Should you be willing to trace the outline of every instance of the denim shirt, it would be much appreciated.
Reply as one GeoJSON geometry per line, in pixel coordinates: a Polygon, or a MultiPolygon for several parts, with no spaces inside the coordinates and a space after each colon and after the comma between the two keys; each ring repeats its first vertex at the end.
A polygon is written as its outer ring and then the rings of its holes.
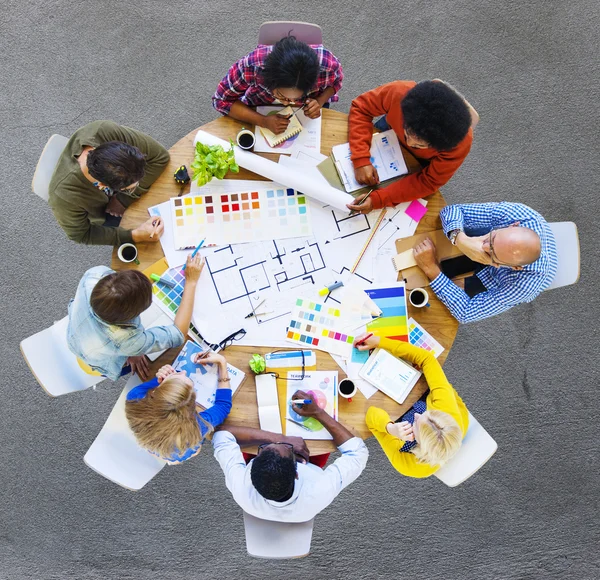
{"type": "Polygon", "coordinates": [[[113,380],[117,380],[128,357],[150,353],[182,345],[185,339],[182,333],[175,325],[151,327],[145,331],[139,316],[127,323],[117,325],[108,323],[99,318],[90,307],[90,299],[93,288],[100,279],[115,271],[103,266],[99,266],[90,269],[86,272],[79,283],[75,298],[69,303],[69,320],[67,332],[67,339],[70,350],[93,369],[113,380]]]}

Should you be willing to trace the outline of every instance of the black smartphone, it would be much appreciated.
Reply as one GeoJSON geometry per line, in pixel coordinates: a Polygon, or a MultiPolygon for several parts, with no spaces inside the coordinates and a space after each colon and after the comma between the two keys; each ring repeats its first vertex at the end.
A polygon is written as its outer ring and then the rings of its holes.
{"type": "Polygon", "coordinates": [[[457,257],[444,260],[441,263],[441,270],[447,277],[451,279],[457,276],[473,272],[480,264],[463,255],[457,257]]]}

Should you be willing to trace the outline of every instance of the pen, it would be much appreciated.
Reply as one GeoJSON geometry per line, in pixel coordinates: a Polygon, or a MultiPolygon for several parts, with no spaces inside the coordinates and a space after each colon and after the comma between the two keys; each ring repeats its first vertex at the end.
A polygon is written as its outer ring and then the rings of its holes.
{"type": "Polygon", "coordinates": [[[291,402],[297,404],[308,404],[312,403],[312,400],[310,399],[292,399],[291,402]]]}
{"type": "Polygon", "coordinates": [[[307,103],[304,104],[290,115],[287,118],[287,120],[289,120],[295,116],[299,111],[304,109],[307,105],[307,103]]]}
{"type": "MultiPolygon", "coordinates": [[[[374,190],[374,188],[373,188],[363,197],[358,205],[362,205],[369,197],[374,190]]],[[[351,217],[355,215],[359,215],[361,213],[358,211],[354,211],[349,214],[349,217],[351,217]]]]}
{"type": "Polygon", "coordinates": [[[311,431],[311,429],[310,429],[303,424],[299,422],[293,420],[289,418],[286,418],[286,420],[308,431],[311,431]]]}
{"type": "Polygon", "coordinates": [[[361,346],[365,344],[366,341],[374,335],[374,333],[370,333],[365,337],[362,340],[356,344],[356,346],[361,345],[361,346]]]}
{"type": "Polygon", "coordinates": [[[258,313],[252,312],[245,316],[245,319],[248,319],[254,317],[258,317],[273,313],[275,311],[265,311],[267,312],[262,312],[258,313]]]}
{"type": "MultiPolygon", "coordinates": [[[[205,241],[205,239],[203,239],[197,246],[191,255],[191,258],[194,258],[198,252],[200,248],[201,248],[205,241]]],[[[186,269],[186,264],[184,264],[182,268],[182,271],[186,269]]]]}

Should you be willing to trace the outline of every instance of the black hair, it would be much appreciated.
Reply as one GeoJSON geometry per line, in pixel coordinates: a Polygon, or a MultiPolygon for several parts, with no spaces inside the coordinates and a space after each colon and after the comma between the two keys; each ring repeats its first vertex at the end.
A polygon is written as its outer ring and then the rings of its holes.
{"type": "Polygon", "coordinates": [[[463,98],[442,82],[430,81],[422,81],[409,91],[401,102],[401,107],[404,119],[404,129],[415,137],[428,143],[430,147],[440,151],[450,150],[460,143],[467,134],[472,122],[469,109],[463,98]]]}
{"type": "Polygon", "coordinates": [[[86,162],[89,173],[95,179],[116,191],[123,190],[132,184],[141,180],[144,175],[146,162],[145,157],[137,147],[119,141],[110,141],[100,145],[89,152],[86,162]]]}
{"type": "Polygon", "coordinates": [[[252,462],[251,473],[251,479],[252,483],[261,496],[269,500],[281,501],[288,498],[293,492],[296,475],[296,463],[293,455],[282,456],[273,449],[264,448],[252,462]]]}
{"type": "Polygon", "coordinates": [[[298,40],[293,36],[287,36],[277,42],[270,53],[266,58],[262,72],[265,86],[270,90],[282,87],[297,88],[307,94],[316,83],[320,69],[319,59],[315,51],[306,44],[298,40]]]}

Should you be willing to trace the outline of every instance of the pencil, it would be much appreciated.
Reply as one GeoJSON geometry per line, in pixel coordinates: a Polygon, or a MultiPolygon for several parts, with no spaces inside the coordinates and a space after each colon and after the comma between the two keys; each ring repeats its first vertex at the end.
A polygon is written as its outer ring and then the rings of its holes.
{"type": "MultiPolygon", "coordinates": [[[[192,260],[196,255],[204,243],[205,241],[205,239],[203,239],[197,246],[191,255],[192,260]]],[[[182,271],[186,269],[186,264],[184,264],[182,268],[182,271]]]]}
{"type": "Polygon", "coordinates": [[[376,234],[385,216],[387,210],[383,209],[379,217],[376,222],[372,228],[371,232],[364,245],[359,255],[353,265],[350,271],[351,274],[354,274],[360,262],[367,250],[369,246],[376,234]]]}
{"type": "MultiPolygon", "coordinates": [[[[374,190],[374,188],[372,188],[361,200],[359,204],[360,205],[362,205],[369,197],[374,190]]],[[[349,214],[349,217],[352,217],[356,215],[358,215],[361,213],[358,211],[354,211],[349,214]]]]}
{"type": "Polygon", "coordinates": [[[153,238],[161,222],[160,219],[160,218],[153,221],[152,224],[154,227],[154,228],[150,236],[150,238],[153,238]]]}
{"type": "Polygon", "coordinates": [[[296,116],[299,111],[304,109],[307,105],[307,103],[305,103],[290,115],[286,118],[289,120],[295,116],[296,116]]]}
{"type": "Polygon", "coordinates": [[[364,345],[367,340],[373,336],[374,336],[374,333],[370,333],[365,337],[362,340],[356,344],[356,346],[360,345],[364,345]]]}
{"type": "Polygon", "coordinates": [[[303,424],[299,422],[293,420],[289,418],[286,418],[286,420],[308,431],[311,431],[311,429],[310,429],[303,424]]]}

